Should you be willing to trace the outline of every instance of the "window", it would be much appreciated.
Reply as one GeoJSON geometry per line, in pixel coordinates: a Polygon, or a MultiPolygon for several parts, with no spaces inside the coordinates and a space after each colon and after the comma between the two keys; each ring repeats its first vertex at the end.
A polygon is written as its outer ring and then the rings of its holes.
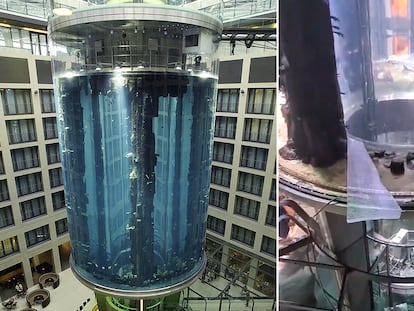
{"type": "Polygon", "coordinates": [[[224,220],[208,215],[207,222],[207,229],[208,229],[217,233],[223,236],[224,236],[226,222],[224,220]]]}
{"type": "Polygon", "coordinates": [[[6,121],[7,130],[9,139],[9,143],[12,144],[27,142],[34,141],[36,140],[36,136],[35,123],[34,119],[26,119],[24,120],[12,120],[6,121]]]}
{"type": "Polygon", "coordinates": [[[20,203],[20,206],[22,218],[23,221],[43,215],[47,214],[46,206],[44,197],[40,197],[32,200],[25,201],[20,203]]]}
{"type": "Polygon", "coordinates": [[[9,194],[8,189],[7,180],[0,180],[0,201],[4,201],[9,200],[9,194]]]}
{"type": "Polygon", "coordinates": [[[396,36],[392,36],[392,54],[395,55],[408,55],[410,50],[410,39],[408,35],[394,35],[396,36]]]}
{"type": "Polygon", "coordinates": [[[276,240],[272,238],[265,236],[263,236],[261,247],[261,251],[265,253],[269,254],[275,257],[276,255],[276,240]]]}
{"type": "Polygon", "coordinates": [[[33,113],[32,105],[31,101],[30,90],[22,89],[0,89],[0,93],[3,105],[5,115],[28,114],[33,113]]]}
{"type": "Polygon", "coordinates": [[[13,236],[15,237],[8,238],[1,241],[0,242],[0,258],[3,257],[4,257],[13,253],[19,252],[19,249],[17,236],[13,236]]]}
{"type": "Polygon", "coordinates": [[[231,169],[224,168],[215,166],[212,166],[211,179],[211,183],[217,184],[225,187],[229,187],[230,185],[231,173],[231,169]]]}
{"type": "Polygon", "coordinates": [[[246,110],[247,113],[260,114],[264,114],[273,115],[275,110],[276,100],[276,89],[249,89],[248,100],[246,110]]]}
{"type": "Polygon", "coordinates": [[[63,185],[63,180],[62,169],[60,168],[55,168],[57,169],[53,169],[49,170],[49,172],[50,184],[52,188],[57,187],[63,185]]]}
{"type": "Polygon", "coordinates": [[[21,196],[36,192],[43,191],[43,187],[41,173],[34,173],[32,174],[16,177],[16,184],[18,196],[21,196]]]}
{"type": "Polygon", "coordinates": [[[69,231],[68,230],[67,218],[65,218],[60,220],[59,220],[55,222],[56,232],[58,236],[63,234],[69,231]]]}
{"type": "Polygon", "coordinates": [[[246,118],[245,121],[244,127],[243,140],[248,141],[264,143],[269,143],[272,129],[272,120],[246,118]]]}
{"type": "Polygon", "coordinates": [[[47,35],[38,33],[30,32],[32,54],[37,55],[49,55],[47,40],[47,35]]]}
{"type": "Polygon", "coordinates": [[[252,168],[260,170],[265,170],[266,168],[268,154],[268,150],[266,149],[254,147],[246,146],[242,146],[240,164],[241,165],[239,166],[252,168]]]}
{"type": "Polygon", "coordinates": [[[237,119],[236,117],[231,117],[217,116],[216,118],[215,127],[215,131],[214,136],[216,137],[229,138],[234,139],[235,135],[237,119]]]}
{"type": "Polygon", "coordinates": [[[238,241],[249,246],[253,247],[255,238],[255,232],[252,231],[248,229],[241,227],[237,225],[233,224],[232,226],[231,239],[238,241]]]}
{"type": "Polygon", "coordinates": [[[216,111],[221,112],[238,112],[239,93],[239,89],[220,89],[218,91],[217,106],[216,111]]]}
{"type": "Polygon", "coordinates": [[[406,0],[391,0],[390,2],[391,16],[394,17],[408,17],[408,1],[406,0]]]}
{"type": "Polygon", "coordinates": [[[46,146],[46,150],[47,154],[48,164],[60,163],[60,149],[59,144],[49,144],[47,145],[46,146]]]}
{"type": "Polygon", "coordinates": [[[247,217],[251,219],[258,220],[258,218],[260,207],[260,202],[252,200],[238,196],[236,196],[234,214],[236,214],[247,217]]]}
{"type": "Polygon", "coordinates": [[[43,123],[45,139],[50,139],[57,138],[58,136],[58,132],[57,127],[56,118],[52,117],[54,118],[45,118],[43,119],[43,123]]]}
{"type": "Polygon", "coordinates": [[[27,247],[30,247],[47,240],[50,240],[49,226],[47,225],[46,225],[27,232],[25,232],[25,236],[27,247]]]}
{"type": "Polygon", "coordinates": [[[49,55],[49,51],[48,49],[49,47],[47,39],[47,35],[45,34],[39,34],[39,38],[40,52],[41,55],[49,55]]]}
{"type": "Polygon", "coordinates": [[[237,185],[237,190],[253,194],[260,196],[262,195],[263,186],[264,178],[263,176],[256,175],[243,172],[239,172],[238,184],[237,185]]]}
{"type": "Polygon", "coordinates": [[[266,215],[266,219],[265,223],[268,225],[275,227],[276,227],[276,207],[271,205],[268,205],[267,213],[266,215]]]}
{"type": "Polygon", "coordinates": [[[44,113],[48,113],[55,112],[55,108],[54,95],[53,90],[45,89],[41,90],[40,89],[40,93],[42,112],[44,113]]]}
{"type": "Polygon", "coordinates": [[[65,208],[65,203],[64,192],[62,191],[54,193],[52,195],[53,208],[55,211],[60,209],[65,208]]]}
{"type": "Polygon", "coordinates": [[[11,39],[11,28],[7,27],[4,27],[0,26],[0,46],[3,46],[10,45],[11,39]]]}
{"type": "Polygon", "coordinates": [[[11,206],[7,206],[0,209],[0,228],[3,228],[9,226],[14,225],[14,222],[12,210],[11,206]]]}
{"type": "Polygon", "coordinates": [[[189,35],[186,35],[185,38],[185,47],[189,47],[198,46],[199,42],[199,34],[193,34],[189,35]]]}
{"type": "Polygon", "coordinates": [[[36,147],[26,147],[28,148],[15,149],[11,151],[13,166],[14,171],[17,171],[40,166],[40,163],[38,153],[38,148],[36,147]]]}
{"type": "MultiPolygon", "coordinates": [[[[11,46],[15,48],[20,48],[24,49],[31,50],[29,31],[23,29],[11,28],[12,40],[12,44],[11,46]]],[[[23,13],[25,12],[20,12],[23,13]]]]}
{"type": "Polygon", "coordinates": [[[222,209],[227,210],[228,200],[229,194],[227,193],[216,189],[210,188],[209,197],[209,204],[213,206],[218,207],[222,209]]]}
{"type": "Polygon", "coordinates": [[[233,156],[234,146],[233,144],[218,142],[214,142],[213,149],[213,160],[226,163],[230,163],[231,164],[233,160],[233,156]]]}
{"type": "Polygon", "coordinates": [[[272,179],[272,182],[270,195],[269,199],[273,201],[276,201],[276,179],[272,179]]]}
{"type": "Polygon", "coordinates": [[[4,162],[3,161],[2,153],[0,150],[0,174],[5,174],[4,162]]]}
{"type": "Polygon", "coordinates": [[[12,42],[12,47],[17,48],[21,48],[20,38],[20,34],[19,29],[13,28],[11,28],[12,42]]]}

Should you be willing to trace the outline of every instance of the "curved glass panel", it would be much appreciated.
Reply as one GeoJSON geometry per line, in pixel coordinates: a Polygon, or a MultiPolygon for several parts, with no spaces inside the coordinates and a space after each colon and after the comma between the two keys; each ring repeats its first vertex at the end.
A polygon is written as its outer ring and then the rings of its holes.
{"type": "MultiPolygon", "coordinates": [[[[374,275],[383,275],[391,277],[401,277],[410,278],[414,277],[414,271],[413,267],[414,257],[414,214],[410,212],[404,212],[400,220],[380,220],[369,222],[366,226],[370,229],[367,231],[370,266],[370,273],[374,275]]],[[[372,286],[375,310],[381,310],[385,307],[390,306],[396,307],[405,305],[406,309],[414,307],[414,285],[410,283],[391,283],[385,284],[372,281],[372,286]]]]}
{"type": "Polygon", "coordinates": [[[130,73],[117,76],[107,73],[57,79],[59,111],[59,124],[63,166],[65,170],[65,191],[74,265],[77,272],[94,283],[121,289],[164,287],[180,282],[202,269],[208,191],[210,176],[212,125],[214,89],[216,79],[193,76],[150,72],[137,74],[130,73]]]}
{"type": "Polygon", "coordinates": [[[414,112],[414,67],[412,30],[414,26],[413,14],[414,6],[412,1],[402,0],[395,0],[345,1],[338,0],[330,2],[335,34],[335,42],[339,79],[341,87],[344,111],[349,134],[365,141],[369,145],[380,147],[399,149],[414,146],[414,128],[411,118],[414,112]]]}

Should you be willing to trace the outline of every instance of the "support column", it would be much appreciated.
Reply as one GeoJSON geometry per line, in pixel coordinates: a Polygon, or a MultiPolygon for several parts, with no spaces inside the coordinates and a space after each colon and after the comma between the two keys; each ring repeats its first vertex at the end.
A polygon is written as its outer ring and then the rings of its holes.
{"type": "Polygon", "coordinates": [[[22,263],[24,274],[25,282],[28,289],[34,285],[33,279],[33,276],[30,264],[30,259],[27,258],[26,260],[22,261],[22,263]]]}
{"type": "Polygon", "coordinates": [[[52,251],[53,259],[53,263],[55,270],[56,273],[60,273],[62,271],[60,258],[59,247],[60,246],[53,246],[52,251]]]}
{"type": "Polygon", "coordinates": [[[227,245],[223,245],[222,250],[222,254],[221,263],[220,268],[221,266],[220,272],[222,272],[226,277],[225,272],[227,268],[228,270],[228,265],[229,251],[229,247],[227,245]]]}
{"type": "Polygon", "coordinates": [[[257,258],[252,258],[250,261],[250,265],[248,273],[248,277],[247,286],[253,288],[254,288],[254,284],[255,282],[258,269],[258,265],[259,261],[257,258]]]}

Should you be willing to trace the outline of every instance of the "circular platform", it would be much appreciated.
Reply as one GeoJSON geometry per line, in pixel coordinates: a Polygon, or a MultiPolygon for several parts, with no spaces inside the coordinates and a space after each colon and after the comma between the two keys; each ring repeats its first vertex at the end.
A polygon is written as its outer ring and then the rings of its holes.
{"type": "Polygon", "coordinates": [[[47,286],[53,286],[51,287],[56,288],[59,286],[60,282],[59,275],[56,273],[55,273],[49,272],[51,273],[46,273],[41,275],[39,278],[39,284],[41,288],[43,288],[47,286]]]}
{"type": "Polygon", "coordinates": [[[30,308],[35,305],[39,305],[40,304],[43,308],[47,306],[50,302],[50,293],[48,290],[44,289],[36,289],[26,295],[26,301],[30,308]]]}
{"type": "MultiPolygon", "coordinates": [[[[340,198],[344,202],[346,201],[347,191],[347,161],[350,160],[345,158],[338,161],[330,167],[322,168],[316,168],[309,164],[305,164],[300,160],[286,160],[279,156],[279,184],[292,187],[302,192],[324,197],[328,199],[335,198],[340,198]]],[[[363,136],[362,129],[361,132],[356,129],[351,134],[354,138],[363,142],[378,172],[379,177],[384,186],[388,189],[401,205],[411,205],[414,195],[414,167],[407,158],[410,152],[408,147],[404,148],[396,148],[403,145],[377,144],[356,136],[363,136]],[[403,173],[395,174],[391,169],[391,163],[393,159],[403,159],[403,173]],[[389,152],[390,156],[386,156],[389,152]]],[[[396,116],[393,113],[403,114],[408,113],[410,109],[414,109],[414,100],[409,103],[409,107],[401,107],[400,105],[406,102],[396,101],[384,101],[380,107],[378,114],[383,115],[381,121],[383,125],[380,129],[382,133],[397,131],[401,132],[410,128],[411,125],[414,128],[414,123],[410,124],[408,115],[406,121],[400,123],[393,120],[394,124],[390,124],[391,120],[388,119],[396,116]],[[395,104],[395,107],[388,105],[395,104]],[[385,116],[389,114],[389,118],[385,116]]],[[[278,124],[278,150],[286,144],[287,140],[287,132],[285,120],[280,111],[277,112],[278,124]]],[[[360,122],[361,115],[355,112],[353,118],[349,118],[352,124],[360,122]]],[[[285,101],[282,97],[281,102],[285,101]]]]}

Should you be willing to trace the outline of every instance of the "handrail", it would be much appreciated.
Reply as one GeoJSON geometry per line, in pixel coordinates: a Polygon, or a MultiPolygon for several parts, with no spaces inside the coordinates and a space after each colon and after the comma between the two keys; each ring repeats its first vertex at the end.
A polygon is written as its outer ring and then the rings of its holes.
{"type": "MultiPolygon", "coordinates": [[[[192,8],[204,11],[210,13],[219,10],[224,23],[228,20],[232,20],[236,18],[240,18],[257,14],[277,10],[276,0],[231,0],[227,1],[215,0],[211,1],[201,0],[188,3],[181,6],[188,8],[192,8]]],[[[0,6],[0,10],[20,14],[38,19],[43,22],[47,22],[48,12],[47,6],[45,0],[38,0],[38,3],[30,3],[23,1],[15,1],[7,0],[0,6]]],[[[71,7],[75,8],[94,5],[91,1],[67,1],[63,6],[68,8],[67,4],[70,3],[71,7]],[[85,5],[80,5],[81,3],[85,3],[85,5]]],[[[60,2],[56,2],[58,6],[62,6],[60,2]]]]}

